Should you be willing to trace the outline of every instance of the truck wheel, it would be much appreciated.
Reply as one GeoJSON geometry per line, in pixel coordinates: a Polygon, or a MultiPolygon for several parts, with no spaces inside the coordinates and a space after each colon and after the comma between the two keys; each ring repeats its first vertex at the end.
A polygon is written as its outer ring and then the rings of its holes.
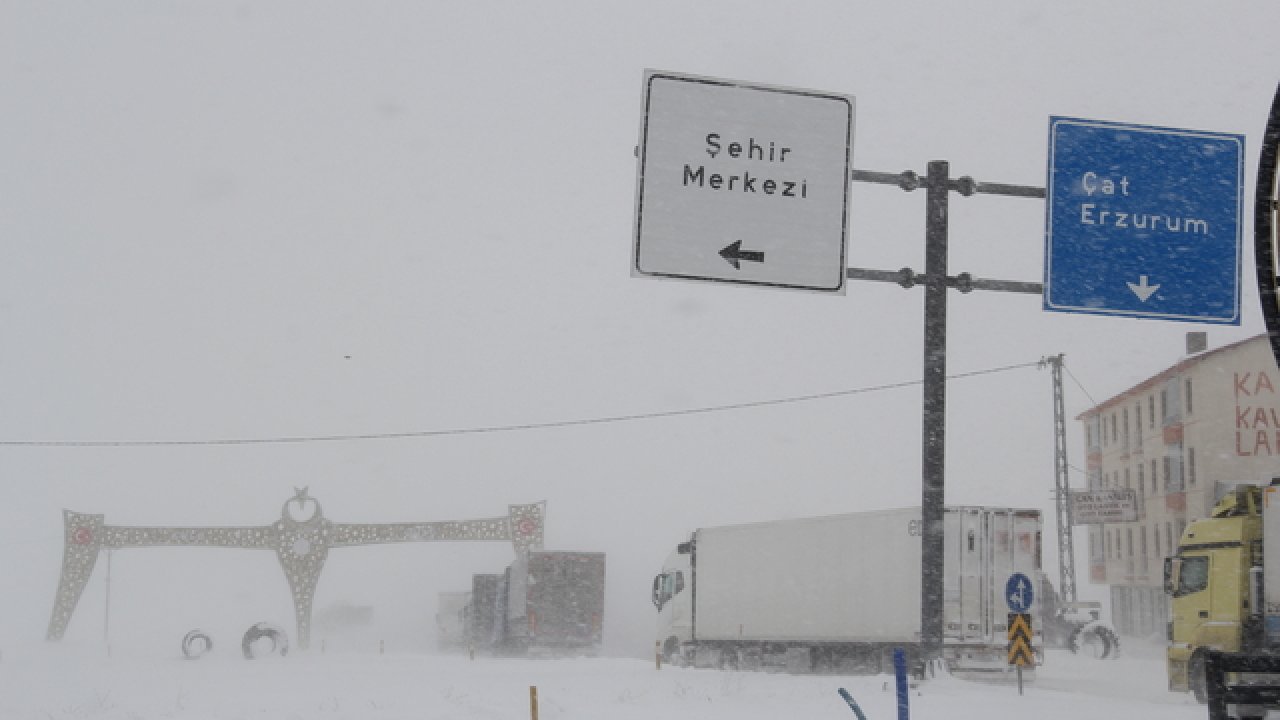
{"type": "Polygon", "coordinates": [[[1192,655],[1188,665],[1188,682],[1189,688],[1196,701],[1201,704],[1207,704],[1207,685],[1205,659],[1202,652],[1198,651],[1192,655]]]}
{"type": "Polygon", "coordinates": [[[732,648],[725,648],[720,651],[720,669],[724,671],[737,671],[739,668],[739,655],[736,649],[732,648]]]}
{"type": "Polygon", "coordinates": [[[1090,623],[1078,627],[1073,631],[1068,640],[1068,648],[1075,654],[1087,654],[1098,659],[1103,659],[1119,656],[1119,640],[1114,631],[1100,623],[1090,623]]]}
{"type": "Polygon", "coordinates": [[[682,658],[680,651],[680,644],[678,638],[674,637],[669,637],[663,645],[662,652],[664,663],[675,665],[683,665],[682,658]]]}

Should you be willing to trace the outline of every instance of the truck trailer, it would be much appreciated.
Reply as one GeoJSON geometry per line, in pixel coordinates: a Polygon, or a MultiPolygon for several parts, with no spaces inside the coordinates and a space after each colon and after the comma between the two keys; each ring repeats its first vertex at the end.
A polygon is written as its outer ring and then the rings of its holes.
{"type": "MultiPolygon", "coordinates": [[[[921,513],[919,507],[698,529],[672,552],[653,582],[652,599],[658,610],[657,649],[671,663],[730,669],[784,668],[792,672],[893,672],[893,649],[902,647],[913,667],[921,668],[921,592],[922,570],[921,513]]],[[[980,507],[947,507],[944,512],[944,579],[943,658],[952,670],[1003,678],[1012,669],[1008,663],[1008,627],[1011,602],[1005,595],[1012,578],[1018,578],[1018,604],[1032,614],[1034,656],[1042,658],[1038,602],[1041,562],[1042,519],[1039,510],[980,507]]]]}
{"type": "Polygon", "coordinates": [[[605,580],[605,554],[597,552],[535,551],[521,555],[500,574],[474,575],[470,601],[464,611],[472,650],[498,655],[597,655],[602,644],[605,580]]]}
{"type": "Polygon", "coordinates": [[[1168,686],[1171,691],[1190,691],[1201,703],[1207,700],[1205,664],[1207,650],[1259,655],[1280,653],[1280,485],[1275,481],[1269,486],[1238,485],[1217,503],[1209,517],[1189,523],[1181,536],[1175,555],[1164,560],[1164,588],[1171,597],[1167,653],[1168,686]]]}
{"type": "Polygon", "coordinates": [[[503,645],[517,654],[544,655],[597,655],[602,642],[605,578],[605,554],[597,552],[532,551],[519,557],[507,568],[501,593],[504,597],[505,611],[503,645]]]}
{"type": "Polygon", "coordinates": [[[472,575],[472,587],[467,604],[463,611],[465,633],[470,651],[491,651],[501,640],[501,626],[499,622],[501,615],[505,611],[499,607],[499,589],[503,576],[501,574],[487,573],[472,575]]]}

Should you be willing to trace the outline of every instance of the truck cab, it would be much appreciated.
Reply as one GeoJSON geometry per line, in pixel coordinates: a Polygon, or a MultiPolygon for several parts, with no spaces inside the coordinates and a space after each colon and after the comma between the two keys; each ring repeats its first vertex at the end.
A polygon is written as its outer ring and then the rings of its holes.
{"type": "Polygon", "coordinates": [[[1165,560],[1164,573],[1165,592],[1171,596],[1171,617],[1168,630],[1167,666],[1169,689],[1173,691],[1190,691],[1202,702],[1205,697],[1204,654],[1209,649],[1232,652],[1257,650],[1262,640],[1260,626],[1262,615],[1262,487],[1240,486],[1221,500],[1210,517],[1191,523],[1181,537],[1176,555],[1165,560]]]}
{"type": "Polygon", "coordinates": [[[653,578],[652,601],[658,610],[657,635],[661,655],[668,662],[679,662],[683,660],[682,647],[692,642],[693,622],[691,543],[683,543],[665,560],[661,572],[653,578]]]}

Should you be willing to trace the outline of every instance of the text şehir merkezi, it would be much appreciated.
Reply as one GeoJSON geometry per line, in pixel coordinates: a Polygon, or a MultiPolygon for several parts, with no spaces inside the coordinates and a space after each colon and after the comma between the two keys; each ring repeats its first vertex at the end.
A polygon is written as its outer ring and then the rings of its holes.
{"type": "MultiPolygon", "coordinates": [[[[787,179],[754,175],[746,170],[736,174],[726,174],[718,172],[708,172],[705,165],[694,166],[687,163],[683,166],[682,185],[715,190],[760,194],[779,197],[804,199],[808,197],[807,178],[787,179]]],[[[779,164],[786,162],[788,155],[794,152],[792,148],[778,145],[773,140],[763,144],[752,137],[747,139],[745,144],[737,141],[723,142],[720,133],[709,133],[705,138],[706,145],[705,152],[713,159],[724,153],[728,158],[779,164]]]]}

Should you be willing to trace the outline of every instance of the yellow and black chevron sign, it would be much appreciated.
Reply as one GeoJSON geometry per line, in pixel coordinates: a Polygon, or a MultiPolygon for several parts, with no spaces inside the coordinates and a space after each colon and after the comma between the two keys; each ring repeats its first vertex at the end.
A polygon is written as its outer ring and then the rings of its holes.
{"type": "Polygon", "coordinates": [[[1022,667],[1035,665],[1031,643],[1031,615],[1027,613],[1008,613],[1008,664],[1022,667]]]}

